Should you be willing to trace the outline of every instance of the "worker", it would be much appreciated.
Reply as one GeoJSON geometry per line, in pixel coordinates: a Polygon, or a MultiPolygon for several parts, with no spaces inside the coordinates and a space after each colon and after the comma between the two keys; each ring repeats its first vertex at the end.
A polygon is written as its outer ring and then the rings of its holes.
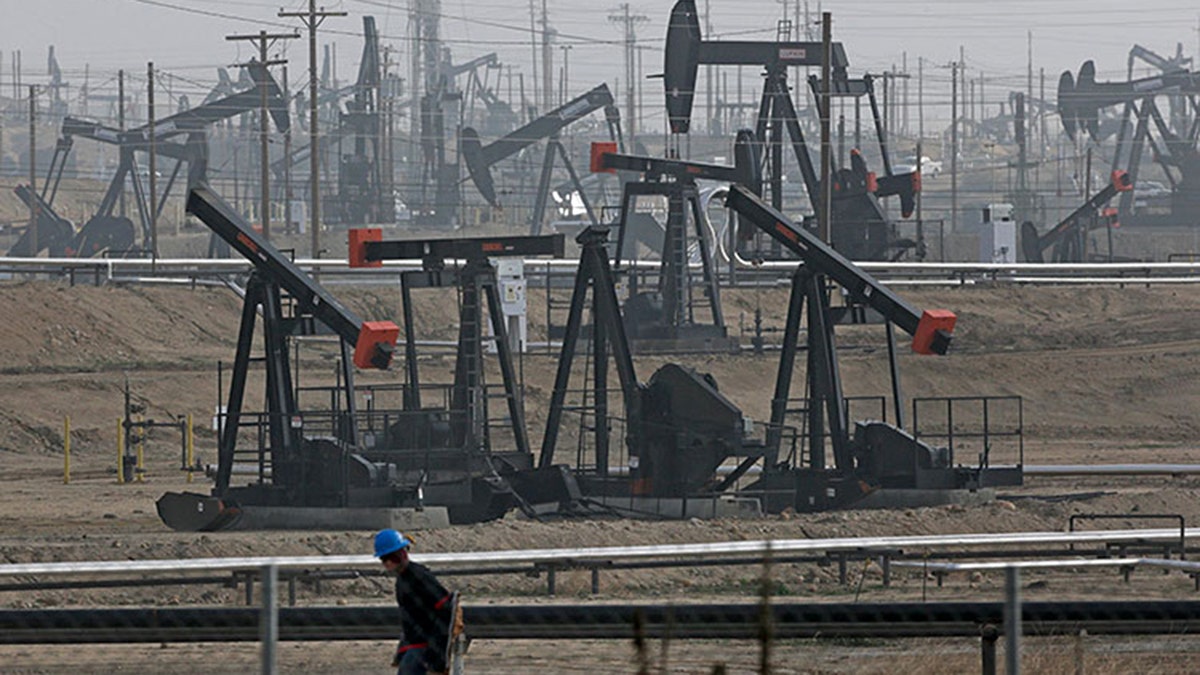
{"type": "Polygon", "coordinates": [[[455,596],[440,583],[429,569],[408,559],[412,541],[395,529],[383,529],[374,538],[375,555],[388,571],[396,575],[395,592],[400,611],[403,634],[392,663],[398,668],[398,675],[423,675],[447,672],[449,665],[447,661],[448,645],[452,635],[462,632],[454,625],[458,612],[455,596]]]}

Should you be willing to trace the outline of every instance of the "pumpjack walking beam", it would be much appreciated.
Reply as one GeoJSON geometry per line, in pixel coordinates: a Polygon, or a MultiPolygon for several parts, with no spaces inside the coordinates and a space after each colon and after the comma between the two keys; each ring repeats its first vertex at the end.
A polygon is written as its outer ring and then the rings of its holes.
{"type": "Polygon", "coordinates": [[[223,435],[220,440],[218,472],[214,494],[220,495],[228,489],[231,479],[258,304],[263,308],[264,338],[267,354],[267,397],[270,434],[273,454],[274,484],[301,490],[307,483],[303,476],[284,474],[284,464],[293,459],[293,471],[304,472],[305,464],[297,459],[301,440],[291,423],[296,409],[287,354],[286,339],[288,330],[313,331],[312,325],[286,326],[282,305],[282,292],[286,292],[295,304],[297,312],[320,322],[341,338],[348,410],[353,418],[354,408],[351,362],[359,368],[386,369],[390,364],[400,327],[389,321],[365,321],[352,312],[255,231],[236,211],[207,186],[200,185],[191,189],[186,208],[255,266],[245,301],[223,435]]]}
{"type": "Polygon", "coordinates": [[[1021,227],[1021,246],[1026,262],[1044,262],[1044,252],[1050,247],[1055,247],[1055,258],[1057,262],[1083,262],[1082,236],[1089,228],[1091,216],[1118,193],[1132,191],[1133,183],[1128,173],[1117,169],[1111,173],[1110,183],[1052,228],[1044,234],[1039,235],[1035,225],[1027,220],[1021,227]]]}
{"type": "MultiPolygon", "coordinates": [[[[824,443],[824,413],[830,424],[829,432],[838,469],[846,473],[852,469],[848,418],[841,392],[832,323],[828,316],[829,305],[825,279],[830,279],[846,289],[852,299],[873,308],[890,324],[894,324],[913,337],[912,350],[922,354],[945,354],[949,347],[956,316],[947,310],[918,310],[832,248],[767,204],[744,186],[732,185],[727,198],[727,205],[748,221],[768,234],[799,257],[803,263],[794,276],[786,326],[785,338],[772,406],[768,441],[768,468],[777,460],[789,393],[803,301],[808,300],[808,330],[810,399],[818,404],[809,407],[810,448],[816,452],[824,443]]],[[[824,460],[819,453],[809,459],[816,469],[824,469],[824,460]]]]}
{"type": "Polygon", "coordinates": [[[531,234],[540,235],[549,191],[553,160],[556,154],[561,158],[575,188],[579,193],[593,226],[598,223],[578,176],[559,138],[560,132],[567,126],[601,108],[612,108],[614,100],[606,84],[602,84],[484,147],[475,129],[466,126],[461,133],[462,154],[472,180],[485,200],[494,207],[500,205],[490,167],[543,139],[549,139],[540,177],[532,219],[531,234]]]}

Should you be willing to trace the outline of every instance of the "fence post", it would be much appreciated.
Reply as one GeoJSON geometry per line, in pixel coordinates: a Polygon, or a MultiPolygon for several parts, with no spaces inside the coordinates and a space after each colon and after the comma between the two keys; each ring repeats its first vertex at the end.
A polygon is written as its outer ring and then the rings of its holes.
{"type": "Polygon", "coordinates": [[[260,616],[261,668],[262,675],[273,675],[277,672],[276,663],[276,649],[278,638],[278,606],[276,600],[277,591],[278,571],[275,564],[267,564],[262,569],[261,581],[262,591],[262,608],[260,616]]]}
{"type": "Polygon", "coordinates": [[[759,614],[759,674],[768,675],[772,668],[772,649],[775,636],[771,602],[773,578],[773,557],[772,552],[773,540],[767,540],[762,563],[762,576],[760,581],[759,614]]]}
{"type": "Polygon", "coordinates": [[[194,454],[194,446],[193,423],[192,413],[187,415],[186,440],[187,456],[186,454],[187,474],[186,483],[193,483],[193,468],[195,463],[194,454]]]}
{"type": "Polygon", "coordinates": [[[1084,675],[1085,655],[1085,640],[1088,634],[1087,629],[1080,629],[1075,638],[1074,652],[1075,660],[1075,666],[1074,671],[1076,675],[1084,675]]]}
{"type": "Polygon", "coordinates": [[[138,438],[136,449],[136,457],[135,478],[136,482],[140,483],[144,482],[145,467],[144,464],[144,443],[147,430],[144,426],[141,433],[138,438]]]}
{"type": "Polygon", "coordinates": [[[70,484],[70,423],[69,416],[65,416],[64,419],[64,461],[63,484],[70,484]]]}
{"type": "Polygon", "coordinates": [[[981,671],[982,675],[996,675],[996,643],[999,636],[999,632],[994,625],[989,623],[984,625],[981,630],[981,671]]]}
{"type": "Polygon", "coordinates": [[[1020,649],[1022,626],[1020,588],[1020,572],[1018,567],[1009,565],[1006,570],[1004,620],[1004,627],[1006,639],[1006,675],[1020,675],[1020,649]]]}
{"type": "Polygon", "coordinates": [[[125,454],[123,450],[124,442],[124,431],[121,418],[117,422],[117,483],[122,485],[125,481],[125,454]]]}

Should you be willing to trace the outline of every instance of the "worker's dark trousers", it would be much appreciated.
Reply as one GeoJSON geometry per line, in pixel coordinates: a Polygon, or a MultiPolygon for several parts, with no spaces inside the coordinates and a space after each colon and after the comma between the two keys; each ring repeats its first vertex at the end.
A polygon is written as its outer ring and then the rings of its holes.
{"type": "Polygon", "coordinates": [[[426,648],[421,647],[406,650],[401,657],[398,668],[397,675],[425,675],[428,673],[425,662],[425,658],[426,648]]]}

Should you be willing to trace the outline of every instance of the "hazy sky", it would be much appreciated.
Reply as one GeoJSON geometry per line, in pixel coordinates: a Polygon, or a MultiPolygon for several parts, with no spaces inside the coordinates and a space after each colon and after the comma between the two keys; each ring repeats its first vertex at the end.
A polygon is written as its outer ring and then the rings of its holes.
{"type": "MultiPolygon", "coordinates": [[[[832,13],[834,39],[844,43],[853,74],[901,66],[906,53],[909,72],[916,76],[918,56],[925,60],[927,102],[935,103],[950,72],[943,67],[964,48],[969,78],[985,77],[988,100],[1006,100],[1008,91],[1024,87],[1030,31],[1035,70],[1044,68],[1050,97],[1062,69],[1076,70],[1085,59],[1095,59],[1101,79],[1124,79],[1127,54],[1135,43],[1169,56],[1181,42],[1186,55],[1196,54],[1200,31],[1200,5],[1193,0],[1009,0],[1005,2],[974,0],[828,0],[821,8],[832,13]]],[[[118,67],[143,78],[147,61],[202,90],[215,79],[215,67],[246,59],[253,53],[248,43],[226,42],[225,35],[303,29],[299,19],[278,19],[278,10],[306,10],[308,2],[297,0],[0,0],[7,19],[0,23],[1,82],[6,88],[12,81],[12,54],[21,49],[25,82],[45,82],[47,45],[54,45],[65,80],[76,86],[83,83],[85,65],[93,88],[111,80],[118,67]]],[[[568,91],[575,95],[605,80],[613,87],[624,72],[621,26],[610,18],[623,13],[619,2],[587,0],[533,0],[539,14],[544,1],[558,46],[570,45],[568,91]]],[[[492,51],[531,80],[530,0],[442,0],[442,34],[457,63],[492,51]]],[[[339,76],[352,81],[361,49],[362,15],[375,15],[385,45],[393,45],[400,60],[407,59],[407,0],[340,0],[323,6],[348,12],[348,17],[326,19],[320,38],[336,41],[339,76]]],[[[697,0],[702,15],[709,7],[713,39],[774,40],[777,20],[786,12],[794,18],[797,0],[697,0]]],[[[641,76],[661,72],[663,36],[672,1],[630,3],[639,44],[643,49],[641,76]]],[[[285,43],[292,82],[301,82],[307,67],[307,42],[303,39],[285,43]]],[[[647,105],[656,100],[661,86],[653,80],[644,84],[647,105]]],[[[808,3],[811,19],[819,18],[817,2],[808,3]]],[[[556,71],[565,50],[555,48],[556,71]]],[[[915,100],[915,83],[910,83],[910,95],[915,100]]]]}

